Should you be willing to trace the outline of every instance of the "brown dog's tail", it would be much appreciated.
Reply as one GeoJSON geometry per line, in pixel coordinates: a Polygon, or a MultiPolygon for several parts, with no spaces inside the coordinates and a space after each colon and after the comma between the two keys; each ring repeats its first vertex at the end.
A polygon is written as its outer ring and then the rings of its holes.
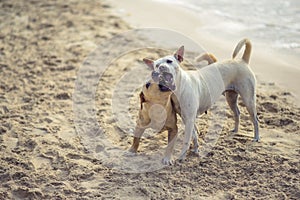
{"type": "Polygon", "coordinates": [[[244,60],[248,65],[249,63],[251,52],[252,46],[250,40],[249,41],[246,37],[246,39],[241,40],[237,45],[235,48],[235,49],[232,56],[233,60],[236,57],[242,47],[245,45],[245,48],[244,53],[242,57],[243,61],[244,60]]]}
{"type": "Polygon", "coordinates": [[[211,63],[217,62],[217,60],[215,56],[213,54],[209,53],[205,53],[199,56],[195,59],[196,62],[200,62],[204,60],[205,60],[209,63],[207,64],[213,64],[211,63]]]}

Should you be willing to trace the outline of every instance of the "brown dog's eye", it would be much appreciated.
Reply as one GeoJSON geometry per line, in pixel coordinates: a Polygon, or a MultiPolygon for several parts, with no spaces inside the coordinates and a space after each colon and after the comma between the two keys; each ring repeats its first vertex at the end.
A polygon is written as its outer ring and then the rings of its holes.
{"type": "Polygon", "coordinates": [[[168,59],[166,62],[169,64],[173,62],[173,61],[168,59]]]}

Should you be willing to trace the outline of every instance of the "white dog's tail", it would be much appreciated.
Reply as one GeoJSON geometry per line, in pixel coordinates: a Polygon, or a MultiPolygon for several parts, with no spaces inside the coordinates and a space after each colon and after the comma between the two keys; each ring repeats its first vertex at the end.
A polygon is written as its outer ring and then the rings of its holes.
{"type": "Polygon", "coordinates": [[[250,40],[249,41],[246,37],[246,39],[241,40],[237,45],[235,48],[235,49],[232,56],[233,60],[236,57],[242,47],[245,45],[245,48],[244,53],[242,57],[243,60],[247,63],[249,63],[251,52],[252,46],[250,40]]]}

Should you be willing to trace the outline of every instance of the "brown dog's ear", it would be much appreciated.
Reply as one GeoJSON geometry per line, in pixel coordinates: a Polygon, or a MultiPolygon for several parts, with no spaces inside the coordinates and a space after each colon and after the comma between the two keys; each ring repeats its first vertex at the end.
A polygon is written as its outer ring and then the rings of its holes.
{"type": "Polygon", "coordinates": [[[175,52],[174,57],[180,62],[184,61],[183,60],[184,52],[184,46],[182,46],[175,52]]]}
{"type": "Polygon", "coordinates": [[[142,91],[139,96],[140,96],[140,108],[142,111],[143,107],[143,103],[146,102],[145,97],[142,91]]]}
{"type": "Polygon", "coordinates": [[[152,70],[154,70],[154,61],[150,59],[146,58],[143,59],[143,60],[146,65],[152,70]]]}

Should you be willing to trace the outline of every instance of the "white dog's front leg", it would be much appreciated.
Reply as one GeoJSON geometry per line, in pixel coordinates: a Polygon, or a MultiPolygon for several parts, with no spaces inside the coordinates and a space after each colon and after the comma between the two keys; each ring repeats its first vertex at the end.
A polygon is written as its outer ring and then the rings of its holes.
{"type": "Polygon", "coordinates": [[[176,126],[176,129],[168,130],[168,145],[166,149],[165,155],[162,161],[164,163],[162,164],[168,165],[172,165],[174,164],[174,160],[172,158],[172,154],[177,137],[177,133],[178,131],[176,126]]]}
{"type": "Polygon", "coordinates": [[[192,116],[193,119],[186,120],[185,125],[185,134],[183,142],[183,146],[179,159],[180,161],[184,161],[184,160],[186,156],[186,154],[190,146],[191,141],[192,137],[192,133],[194,125],[195,120],[194,119],[192,116]]]}

